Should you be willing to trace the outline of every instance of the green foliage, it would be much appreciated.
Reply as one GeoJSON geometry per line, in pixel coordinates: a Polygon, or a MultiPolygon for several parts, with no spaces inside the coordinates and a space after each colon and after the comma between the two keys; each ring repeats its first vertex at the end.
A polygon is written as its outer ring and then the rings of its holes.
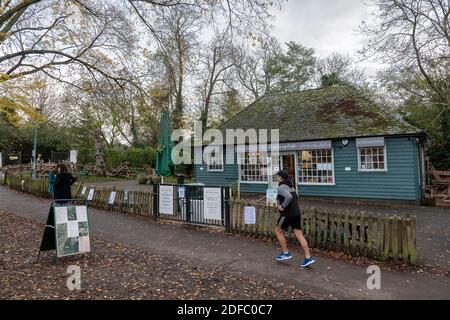
{"type": "Polygon", "coordinates": [[[176,174],[183,174],[187,176],[191,176],[193,172],[194,168],[194,167],[191,163],[190,165],[186,164],[179,164],[181,165],[177,165],[175,171],[176,174]]]}
{"type": "Polygon", "coordinates": [[[450,169],[450,110],[442,112],[441,108],[439,106],[433,105],[425,107],[422,103],[413,97],[412,97],[405,101],[402,111],[405,119],[412,124],[424,130],[427,134],[429,138],[428,155],[432,165],[438,169],[450,169]]]}
{"type": "Polygon", "coordinates": [[[21,139],[18,128],[15,127],[1,117],[1,113],[0,116],[0,152],[13,151],[20,146],[21,139]]]}
{"type": "Polygon", "coordinates": [[[335,85],[339,85],[344,84],[344,83],[335,72],[330,74],[324,75],[321,78],[321,87],[331,86],[335,85]]]}
{"type": "Polygon", "coordinates": [[[308,82],[312,80],[315,71],[314,69],[316,61],[314,54],[314,49],[305,47],[298,43],[291,41],[286,44],[288,48],[286,53],[282,52],[279,53],[269,60],[265,68],[265,72],[269,81],[268,88],[266,88],[266,93],[273,93],[294,92],[302,90],[308,82]]]}
{"type": "Polygon", "coordinates": [[[146,147],[147,148],[121,147],[113,147],[111,148],[105,148],[105,158],[106,164],[109,169],[114,168],[118,166],[124,162],[128,162],[130,167],[136,167],[140,168],[146,165],[153,167],[155,167],[156,161],[156,152],[154,148],[146,147]]]}
{"type": "Polygon", "coordinates": [[[221,104],[221,109],[223,121],[227,121],[241,111],[245,106],[243,102],[243,100],[240,96],[238,91],[234,89],[227,91],[224,98],[224,99],[221,104]]]}

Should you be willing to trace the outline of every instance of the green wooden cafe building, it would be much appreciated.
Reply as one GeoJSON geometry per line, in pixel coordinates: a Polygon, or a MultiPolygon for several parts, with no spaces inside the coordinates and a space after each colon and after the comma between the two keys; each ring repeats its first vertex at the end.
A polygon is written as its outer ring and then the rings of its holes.
{"type": "Polygon", "coordinates": [[[222,150],[211,162],[195,166],[195,182],[207,185],[233,185],[239,181],[241,193],[265,193],[269,186],[274,180],[274,172],[281,169],[288,171],[301,196],[335,198],[367,199],[401,201],[420,203],[422,199],[425,185],[425,156],[426,136],[423,132],[369,99],[359,90],[349,86],[332,86],[323,88],[292,93],[267,95],[254,102],[219,128],[225,134],[226,129],[279,129],[279,155],[273,156],[270,151],[261,151],[250,146],[224,145],[222,150]],[[227,164],[229,159],[231,154],[234,158],[233,164],[227,164]],[[225,152],[231,147],[234,152],[225,152]]]}

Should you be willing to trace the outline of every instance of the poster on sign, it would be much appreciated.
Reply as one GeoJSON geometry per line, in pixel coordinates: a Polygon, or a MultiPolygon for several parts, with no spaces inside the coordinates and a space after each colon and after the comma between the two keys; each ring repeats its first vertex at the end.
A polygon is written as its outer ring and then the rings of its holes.
{"type": "Polygon", "coordinates": [[[39,252],[52,250],[56,250],[56,256],[61,257],[90,252],[89,225],[87,209],[87,206],[83,205],[54,206],[52,203],[47,220],[39,252]]]}
{"type": "Polygon", "coordinates": [[[214,220],[222,220],[221,196],[222,198],[221,192],[221,188],[204,188],[204,196],[203,200],[204,210],[204,218],[214,220]]]}
{"type": "Polygon", "coordinates": [[[94,196],[95,189],[90,189],[87,199],[88,201],[92,201],[94,196]]]}
{"type": "Polygon", "coordinates": [[[252,225],[256,224],[256,208],[252,206],[246,206],[244,209],[244,221],[246,225],[252,225]]]}
{"type": "Polygon", "coordinates": [[[179,187],[178,194],[179,192],[179,198],[185,198],[185,187],[179,187]]]}
{"type": "Polygon", "coordinates": [[[113,191],[110,194],[108,203],[111,205],[113,205],[114,204],[117,192],[113,191]]]}
{"type": "Polygon", "coordinates": [[[266,190],[266,204],[269,205],[276,205],[277,201],[277,189],[275,188],[270,188],[266,190]]]}
{"type": "Polygon", "coordinates": [[[174,187],[170,185],[160,185],[159,190],[159,213],[162,214],[173,215],[174,213],[174,187]]]}
{"type": "Polygon", "coordinates": [[[77,159],[78,151],[76,150],[70,150],[69,157],[69,161],[75,164],[77,163],[77,159]]]}

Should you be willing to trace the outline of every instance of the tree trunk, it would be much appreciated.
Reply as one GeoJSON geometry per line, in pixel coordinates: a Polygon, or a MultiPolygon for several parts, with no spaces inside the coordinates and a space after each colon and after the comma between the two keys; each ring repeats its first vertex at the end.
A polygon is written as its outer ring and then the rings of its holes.
{"type": "Polygon", "coordinates": [[[106,169],[103,152],[102,139],[102,135],[101,131],[99,128],[95,129],[93,133],[94,137],[95,157],[95,170],[96,175],[103,176],[107,175],[106,174],[106,169]]]}

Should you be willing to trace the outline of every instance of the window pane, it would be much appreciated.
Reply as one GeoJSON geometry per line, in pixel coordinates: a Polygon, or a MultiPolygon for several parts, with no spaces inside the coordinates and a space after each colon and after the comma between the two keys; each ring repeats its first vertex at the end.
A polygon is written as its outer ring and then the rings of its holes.
{"type": "Polygon", "coordinates": [[[299,151],[299,173],[300,177],[299,181],[305,183],[309,183],[326,184],[333,183],[333,175],[332,150],[309,150],[307,151],[299,151]]]}
{"type": "Polygon", "coordinates": [[[268,156],[266,152],[262,152],[260,153],[241,153],[241,157],[242,161],[240,166],[241,172],[240,180],[247,182],[268,182],[269,178],[269,170],[268,166],[270,162],[268,156]]]}
{"type": "Polygon", "coordinates": [[[384,147],[375,147],[371,148],[365,147],[359,148],[360,154],[360,161],[361,165],[360,169],[365,170],[384,170],[385,166],[384,147]]]}

